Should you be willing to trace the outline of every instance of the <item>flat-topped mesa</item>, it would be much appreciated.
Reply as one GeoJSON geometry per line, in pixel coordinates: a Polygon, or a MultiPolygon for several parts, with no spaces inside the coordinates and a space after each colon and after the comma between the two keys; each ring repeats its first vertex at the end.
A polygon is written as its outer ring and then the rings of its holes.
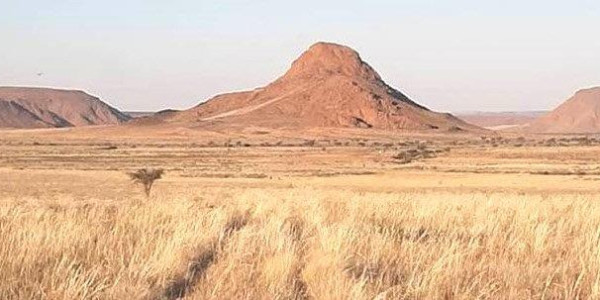
{"type": "Polygon", "coordinates": [[[350,77],[361,78],[371,81],[381,81],[380,77],[374,69],[362,60],[359,54],[354,50],[348,47],[332,43],[319,42],[313,45],[296,60],[293,63],[291,69],[279,80],[288,80],[312,78],[317,77],[341,75],[350,77]]]}

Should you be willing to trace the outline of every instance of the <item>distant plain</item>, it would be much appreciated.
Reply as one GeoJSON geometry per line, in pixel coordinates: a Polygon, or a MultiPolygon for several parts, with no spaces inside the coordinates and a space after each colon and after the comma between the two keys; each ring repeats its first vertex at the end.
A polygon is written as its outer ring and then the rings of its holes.
{"type": "Polygon", "coordinates": [[[0,142],[0,295],[6,299],[46,298],[55,299],[145,299],[255,299],[260,298],[301,299],[482,298],[594,298],[600,296],[598,255],[600,206],[594,200],[600,193],[599,140],[592,136],[525,136],[505,134],[416,134],[363,130],[314,130],[291,136],[286,130],[256,130],[234,133],[189,131],[128,134],[104,134],[116,128],[111,126],[85,129],[2,131],[0,142]],[[164,168],[167,176],[157,182],[148,200],[125,173],[143,167],[164,168]],[[405,153],[427,153],[412,157],[405,153]]]}

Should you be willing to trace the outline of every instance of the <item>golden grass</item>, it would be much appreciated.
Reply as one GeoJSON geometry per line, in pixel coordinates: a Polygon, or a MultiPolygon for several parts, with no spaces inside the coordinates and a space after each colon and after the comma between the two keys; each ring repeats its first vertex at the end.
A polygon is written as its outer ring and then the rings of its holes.
{"type": "Polygon", "coordinates": [[[202,199],[183,192],[179,198],[169,198],[160,193],[146,203],[138,198],[117,202],[87,201],[5,201],[0,207],[0,294],[2,299],[174,299],[180,296],[190,299],[348,299],[447,298],[600,298],[600,217],[600,205],[592,199],[575,195],[537,196],[506,193],[362,193],[309,188],[255,189],[208,189],[202,199]]]}
{"type": "MultiPolygon", "coordinates": [[[[44,139],[31,133],[22,139],[18,132],[0,139],[0,299],[441,299],[511,299],[600,298],[600,204],[594,200],[600,195],[596,146],[553,147],[496,147],[437,139],[431,140],[431,148],[453,147],[437,157],[399,166],[392,158],[406,140],[427,139],[426,135],[398,140],[382,137],[376,141],[348,138],[337,144],[351,142],[350,146],[337,146],[332,137],[314,147],[209,147],[195,145],[192,140],[167,141],[138,139],[117,141],[44,139]],[[157,182],[148,201],[125,173],[143,167],[166,168],[166,177],[157,182]]],[[[270,144],[278,141],[279,137],[271,137],[270,144]]]]}

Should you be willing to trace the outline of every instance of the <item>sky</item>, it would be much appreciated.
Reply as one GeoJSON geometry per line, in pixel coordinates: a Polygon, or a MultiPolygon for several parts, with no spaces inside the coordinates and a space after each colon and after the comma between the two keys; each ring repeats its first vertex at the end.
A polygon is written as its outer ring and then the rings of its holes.
{"type": "Polygon", "coordinates": [[[335,42],[352,47],[360,53],[363,59],[376,69],[387,83],[402,91],[417,102],[434,110],[448,112],[475,111],[519,111],[552,109],[580,89],[600,85],[600,0],[520,0],[493,1],[489,0],[399,0],[395,1],[309,0],[302,1],[190,0],[103,0],[3,0],[0,9],[0,86],[41,86],[84,90],[125,111],[151,111],[189,108],[220,93],[251,89],[265,85],[282,75],[302,52],[317,41],[335,42]]]}

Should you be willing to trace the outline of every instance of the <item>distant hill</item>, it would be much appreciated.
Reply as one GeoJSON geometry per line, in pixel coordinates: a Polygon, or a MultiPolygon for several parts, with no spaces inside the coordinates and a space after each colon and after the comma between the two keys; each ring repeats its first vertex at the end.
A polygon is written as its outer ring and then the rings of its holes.
{"type": "Polygon", "coordinates": [[[493,130],[498,130],[516,128],[526,126],[548,112],[542,111],[524,111],[522,112],[462,112],[456,113],[456,116],[467,122],[481,127],[493,130]]]}
{"type": "Polygon", "coordinates": [[[314,45],[298,58],[286,74],[265,87],[250,91],[219,95],[188,110],[166,114],[159,114],[136,123],[140,125],[148,124],[170,123],[193,128],[214,127],[228,128],[254,126],[271,128],[300,127],[331,127],[372,128],[390,130],[414,130],[447,131],[482,130],[449,114],[434,112],[418,104],[399,91],[386,84],[370,65],[364,62],[357,52],[346,46],[322,42],[314,45]]]}
{"type": "Polygon", "coordinates": [[[16,87],[0,87],[0,128],[40,128],[67,127],[110,124],[117,124],[130,120],[129,116],[108,105],[97,98],[81,91],[64,90],[44,88],[16,87]]]}
{"type": "Polygon", "coordinates": [[[575,95],[551,112],[541,117],[531,124],[527,130],[531,132],[544,133],[600,133],[600,87],[595,87],[578,91],[575,95]]]}
{"type": "Polygon", "coordinates": [[[125,111],[124,113],[134,119],[137,118],[146,117],[151,116],[155,114],[155,112],[143,111],[125,111]]]}

